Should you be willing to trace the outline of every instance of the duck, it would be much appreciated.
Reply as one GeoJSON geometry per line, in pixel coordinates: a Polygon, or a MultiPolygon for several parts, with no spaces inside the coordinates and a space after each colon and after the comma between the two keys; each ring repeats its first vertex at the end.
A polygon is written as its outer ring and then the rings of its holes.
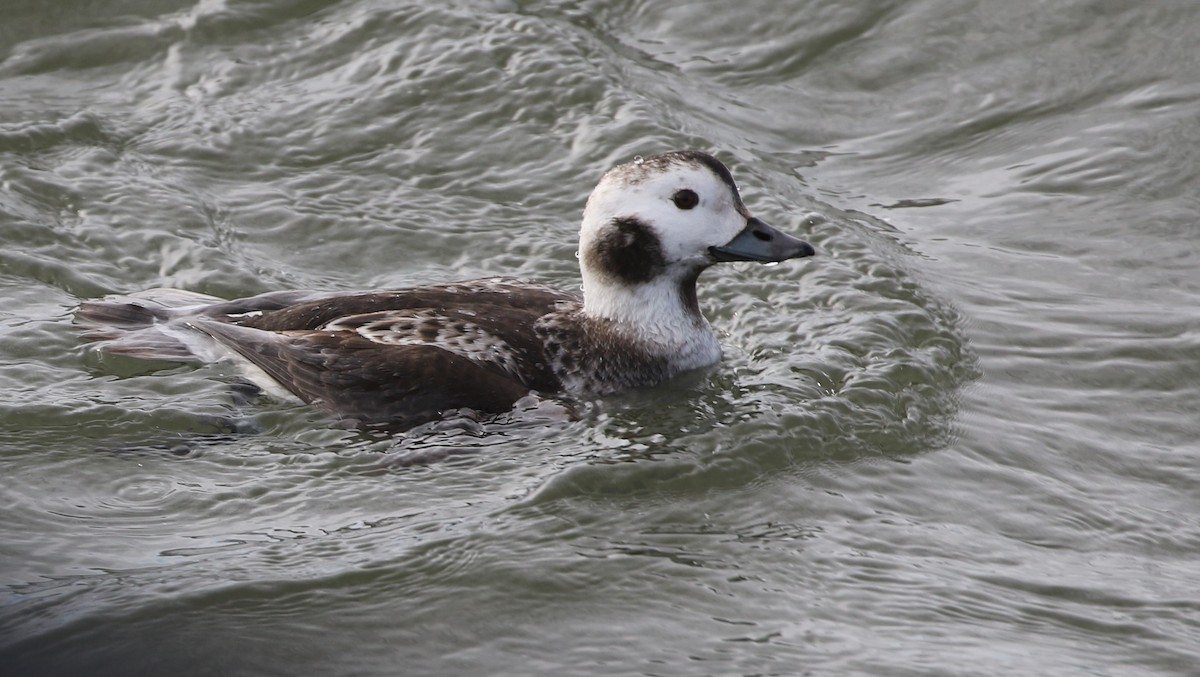
{"type": "Polygon", "coordinates": [[[503,415],[529,395],[579,401],[657,385],[686,372],[711,366],[722,358],[718,337],[701,310],[697,295],[698,276],[715,264],[733,262],[775,263],[815,255],[812,244],[773,227],[750,213],[728,168],[713,155],[693,149],[634,158],[605,172],[586,201],[579,233],[580,295],[524,278],[497,277],[395,289],[349,292],[275,291],[232,301],[180,289],[155,289],[80,303],[74,314],[97,350],[147,359],[198,363],[231,360],[241,365],[252,383],[273,396],[306,403],[355,426],[401,431],[460,412],[503,415]]]}

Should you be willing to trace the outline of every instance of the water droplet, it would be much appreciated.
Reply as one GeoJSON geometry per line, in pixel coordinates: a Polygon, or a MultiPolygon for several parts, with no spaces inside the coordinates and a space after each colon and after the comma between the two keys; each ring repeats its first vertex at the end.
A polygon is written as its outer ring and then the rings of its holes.
{"type": "Polygon", "coordinates": [[[640,166],[644,163],[644,158],[640,155],[638,155],[634,157],[633,162],[635,165],[640,166]]]}

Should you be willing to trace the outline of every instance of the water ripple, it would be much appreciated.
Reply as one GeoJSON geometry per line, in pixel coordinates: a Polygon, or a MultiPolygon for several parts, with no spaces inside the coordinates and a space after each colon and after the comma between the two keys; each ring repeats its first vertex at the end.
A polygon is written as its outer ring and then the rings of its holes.
{"type": "Polygon", "coordinates": [[[240,673],[388,674],[625,673],[944,673],[982,665],[997,673],[1192,672],[1197,661],[1197,416],[1200,403],[1197,256],[1197,11],[1188,4],[867,2],[721,3],[466,0],[436,5],[365,0],[148,1],[12,8],[0,30],[0,288],[0,457],[5,523],[0,560],[0,659],[10,671],[33,673],[240,673]],[[309,409],[247,399],[224,368],[154,367],[83,352],[68,313],[81,298],[168,284],[231,297],[281,288],[353,289],[505,273],[576,287],[579,208],[596,178],[614,162],[683,145],[714,151],[730,165],[754,214],[815,243],[818,256],[777,266],[727,265],[704,274],[700,298],[726,348],[722,364],[650,391],[390,439],[343,430],[309,409]]]}

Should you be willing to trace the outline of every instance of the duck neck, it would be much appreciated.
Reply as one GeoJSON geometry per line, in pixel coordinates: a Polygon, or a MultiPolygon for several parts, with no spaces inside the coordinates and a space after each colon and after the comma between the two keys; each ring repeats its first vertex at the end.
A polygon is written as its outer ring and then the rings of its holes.
{"type": "Polygon", "coordinates": [[[687,368],[707,365],[719,359],[719,346],[714,332],[699,308],[696,292],[696,282],[702,267],[676,276],[664,275],[648,282],[630,285],[612,281],[583,269],[584,295],[584,314],[591,319],[605,321],[627,337],[663,355],[677,356],[687,368]]]}

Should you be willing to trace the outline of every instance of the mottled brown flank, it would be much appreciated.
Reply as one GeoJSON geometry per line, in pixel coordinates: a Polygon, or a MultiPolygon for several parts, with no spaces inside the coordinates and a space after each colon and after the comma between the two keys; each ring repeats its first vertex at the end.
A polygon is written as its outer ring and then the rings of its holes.
{"type": "Polygon", "coordinates": [[[491,279],[416,289],[353,294],[334,297],[306,293],[272,294],[214,305],[192,324],[243,356],[304,401],[362,425],[400,430],[441,417],[447,411],[464,407],[487,413],[503,413],[531,390],[547,393],[559,393],[564,385],[546,357],[541,338],[531,329],[537,321],[563,305],[578,307],[578,298],[546,286],[509,279],[491,279]],[[494,361],[454,353],[434,344],[406,343],[386,344],[360,335],[359,330],[371,332],[383,325],[420,340],[440,340],[445,333],[472,343],[475,339],[461,336],[471,325],[506,348],[494,361]]]}
{"type": "Polygon", "coordinates": [[[592,270],[599,271],[612,280],[628,284],[637,284],[651,281],[666,269],[666,261],[659,238],[647,225],[635,218],[625,217],[615,219],[603,227],[597,237],[584,252],[585,262],[592,270]]]}
{"type": "Polygon", "coordinates": [[[434,348],[413,345],[382,346],[350,332],[287,331],[284,335],[208,320],[195,325],[248,359],[302,400],[359,425],[399,430],[442,417],[448,411],[464,408],[491,413],[505,412],[529,391],[529,387],[501,373],[486,369],[469,359],[434,348]]]}
{"type": "Polygon", "coordinates": [[[594,395],[612,394],[633,388],[658,384],[672,377],[675,373],[668,356],[650,352],[611,321],[586,316],[580,306],[557,311],[539,320],[535,326],[536,333],[542,338],[551,366],[563,381],[564,386],[594,395]]]}

